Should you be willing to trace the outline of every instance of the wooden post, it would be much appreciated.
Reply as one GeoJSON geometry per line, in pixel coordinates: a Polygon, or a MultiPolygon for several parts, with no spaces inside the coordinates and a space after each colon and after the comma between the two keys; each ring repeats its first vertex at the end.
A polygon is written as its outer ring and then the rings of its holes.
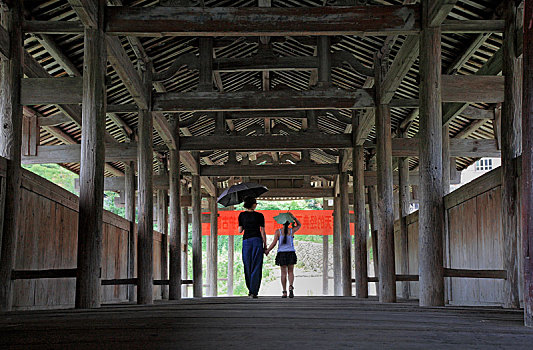
{"type": "Polygon", "coordinates": [[[330,85],[331,79],[331,54],[330,50],[331,42],[330,37],[326,36],[319,36],[317,39],[317,54],[319,63],[318,72],[318,87],[325,88],[330,85]]]}
{"type": "Polygon", "coordinates": [[[380,221],[378,236],[379,264],[379,298],[380,302],[396,302],[395,261],[394,238],[393,184],[392,165],[391,119],[389,106],[381,103],[381,84],[386,73],[387,61],[380,52],[376,57],[374,65],[376,74],[375,79],[376,93],[376,110],[375,115],[376,121],[377,143],[377,169],[378,177],[377,181],[378,201],[378,210],[380,221]]]}
{"type": "MultiPolygon", "coordinates": [[[[192,198],[192,249],[193,271],[193,297],[197,298],[201,298],[203,294],[202,265],[202,238],[201,215],[201,198],[200,175],[192,175],[192,182],[191,194],[192,198]]],[[[198,153],[194,156],[198,161],[198,153]]]]}
{"type": "Polygon", "coordinates": [[[207,37],[200,37],[199,40],[199,82],[198,91],[212,91],[213,87],[213,69],[212,71],[213,63],[213,38],[207,37]]]}
{"type": "Polygon", "coordinates": [[[348,186],[348,175],[346,172],[342,172],[339,176],[340,196],[340,213],[341,243],[341,255],[342,263],[341,261],[342,281],[342,296],[351,296],[352,292],[351,244],[350,226],[349,209],[348,186]]]}
{"type": "Polygon", "coordinates": [[[169,149],[169,195],[170,217],[170,225],[169,236],[170,240],[169,259],[169,300],[177,300],[181,299],[181,285],[183,262],[181,252],[182,232],[180,227],[181,223],[180,192],[180,166],[179,143],[179,119],[173,116],[170,121],[171,131],[175,139],[177,149],[169,149]]]}
{"type": "Polygon", "coordinates": [[[102,246],[102,229],[105,147],[104,140],[106,112],[106,89],[105,85],[106,65],[106,51],[103,16],[105,1],[98,0],[94,14],[97,19],[97,26],[93,28],[85,27],[82,117],[82,129],[79,208],[78,231],[77,268],[75,308],[94,308],[100,306],[100,285],[102,246]]]}
{"type": "Polygon", "coordinates": [[[505,28],[503,38],[503,73],[505,80],[504,102],[502,106],[501,127],[502,194],[502,228],[504,235],[504,268],[507,272],[507,278],[504,282],[504,308],[519,308],[518,267],[519,256],[517,243],[518,239],[519,217],[518,186],[518,172],[516,158],[521,154],[520,116],[522,112],[521,97],[521,59],[519,59],[516,46],[517,16],[518,7],[515,1],[507,1],[505,8],[505,28]]]}
{"type": "MultiPolygon", "coordinates": [[[[409,157],[400,157],[398,160],[399,182],[399,197],[400,231],[400,249],[401,253],[400,260],[400,274],[409,275],[409,261],[408,238],[408,233],[407,216],[409,215],[410,207],[409,172],[409,157]]],[[[402,298],[409,299],[409,282],[403,281],[401,284],[401,294],[402,298]]],[[[407,137],[407,134],[404,130],[400,135],[402,137],[407,137]]]]}
{"type": "MultiPolygon", "coordinates": [[[[379,223],[377,212],[377,201],[376,186],[371,186],[367,188],[368,192],[369,206],[369,212],[372,244],[373,258],[374,276],[377,277],[379,276],[379,259],[378,236],[378,221],[379,223]]],[[[379,288],[376,288],[378,294],[379,292],[379,288]]]]}
{"type": "Polygon", "coordinates": [[[449,127],[449,123],[442,127],[442,195],[445,196],[450,192],[450,188],[451,180],[450,182],[451,173],[450,166],[451,168],[450,146],[449,127]]]}
{"type": "MultiPolygon", "coordinates": [[[[158,198],[159,203],[158,218],[158,227],[162,236],[161,247],[161,279],[164,280],[168,279],[168,235],[168,194],[167,190],[158,190],[158,198]]],[[[169,289],[167,285],[161,285],[161,295],[163,300],[169,300],[169,289]]],[[[165,174],[166,170],[161,173],[165,174]]]]}
{"type": "Polygon", "coordinates": [[[341,251],[340,247],[341,235],[341,201],[339,196],[334,196],[334,221],[333,244],[333,254],[334,276],[334,295],[338,296],[342,295],[341,264],[341,251]]]}
{"type": "Polygon", "coordinates": [[[364,176],[365,166],[364,150],[363,146],[356,146],[356,137],[359,124],[359,117],[354,113],[352,116],[352,132],[354,144],[352,157],[353,169],[353,186],[354,204],[355,226],[355,241],[354,245],[355,249],[354,253],[355,257],[355,274],[356,296],[359,298],[368,298],[368,283],[367,260],[367,245],[366,240],[368,232],[368,227],[366,221],[366,214],[364,176]]]}
{"type": "Polygon", "coordinates": [[[23,109],[20,103],[21,89],[21,80],[23,76],[22,64],[23,60],[22,3],[18,1],[10,1],[9,10],[3,14],[2,21],[9,33],[10,44],[9,51],[9,60],[1,60],[0,99],[0,117],[2,128],[0,135],[0,156],[7,159],[4,214],[3,212],[3,225],[0,231],[0,311],[11,311],[12,303],[13,283],[11,275],[15,265],[17,238],[19,230],[19,210],[21,178],[21,142],[23,109]]]}
{"type": "Polygon", "coordinates": [[[526,327],[533,327],[533,259],[532,255],[533,249],[533,215],[530,214],[533,209],[533,20],[533,2],[526,0],[524,8],[524,18],[527,19],[524,24],[523,57],[523,98],[522,131],[523,152],[522,155],[522,193],[521,197],[522,205],[522,247],[524,263],[523,269],[524,279],[524,319],[526,327]]]}
{"type": "Polygon", "coordinates": [[[217,296],[218,292],[218,205],[215,197],[209,197],[210,225],[210,255],[209,259],[210,281],[207,283],[209,284],[210,296],[217,296]]]}
{"type": "Polygon", "coordinates": [[[419,251],[419,300],[420,306],[442,306],[444,302],[443,251],[444,211],[442,192],[442,120],[441,97],[441,32],[440,27],[429,27],[430,1],[424,0],[422,4],[422,31],[420,37],[420,144],[420,188],[419,251]]]}
{"type": "MultiPolygon", "coordinates": [[[[181,274],[184,279],[188,279],[189,275],[188,274],[188,242],[189,238],[188,231],[188,222],[189,218],[188,211],[188,207],[182,207],[181,210],[181,248],[180,246],[181,252],[181,274]]],[[[188,297],[188,285],[182,285],[182,297],[188,297]]],[[[182,193],[187,193],[186,189],[182,189],[182,193]]]]}
{"type": "MultiPolygon", "coordinates": [[[[136,236],[135,225],[135,211],[136,213],[135,205],[136,198],[135,179],[135,162],[128,162],[124,164],[125,166],[125,189],[124,193],[125,205],[125,216],[126,220],[130,221],[130,229],[128,237],[128,278],[135,278],[135,240],[136,236]]],[[[128,297],[129,301],[136,301],[136,289],[135,285],[131,284],[128,287],[128,297]]]]}
{"type": "MultiPolygon", "coordinates": [[[[138,135],[138,196],[139,200],[138,219],[138,243],[137,247],[138,253],[137,261],[138,269],[137,300],[138,304],[153,304],[153,142],[152,138],[153,132],[153,122],[150,110],[139,110],[138,135]]],[[[143,73],[143,82],[145,85],[147,95],[151,89],[151,64],[149,63],[143,73]]]]}

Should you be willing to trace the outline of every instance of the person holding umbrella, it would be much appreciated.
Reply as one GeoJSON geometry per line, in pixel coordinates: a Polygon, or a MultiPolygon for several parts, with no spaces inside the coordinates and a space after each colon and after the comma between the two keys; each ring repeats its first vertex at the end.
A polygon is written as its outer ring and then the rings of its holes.
{"type": "Polygon", "coordinates": [[[294,233],[298,231],[301,227],[300,221],[291,213],[282,213],[273,218],[277,221],[276,222],[283,225],[282,229],[276,230],[273,241],[266,251],[266,256],[279,241],[279,244],[275,261],[276,265],[280,266],[281,272],[282,298],[287,298],[287,292],[286,288],[287,280],[287,275],[289,280],[289,298],[294,298],[294,266],[297,262],[297,257],[294,245],[294,233]],[[288,227],[292,224],[291,228],[288,227]]]}
{"type": "Polygon", "coordinates": [[[249,291],[249,297],[258,298],[262,275],[263,256],[266,252],[266,244],[265,219],[263,214],[255,211],[257,205],[256,198],[249,196],[244,199],[244,205],[245,211],[240,213],[238,219],[238,232],[243,233],[242,254],[245,276],[246,285],[249,291]]]}

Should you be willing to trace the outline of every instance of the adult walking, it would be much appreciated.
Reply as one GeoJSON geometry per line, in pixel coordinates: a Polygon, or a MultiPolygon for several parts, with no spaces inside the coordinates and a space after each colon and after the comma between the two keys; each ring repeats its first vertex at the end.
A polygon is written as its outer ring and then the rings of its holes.
{"type": "Polygon", "coordinates": [[[245,197],[244,204],[245,211],[240,213],[238,219],[239,226],[238,229],[239,233],[243,233],[242,254],[245,276],[246,285],[249,291],[249,297],[258,298],[262,275],[263,255],[266,251],[266,243],[265,222],[264,215],[255,211],[257,204],[255,197],[245,197]]]}

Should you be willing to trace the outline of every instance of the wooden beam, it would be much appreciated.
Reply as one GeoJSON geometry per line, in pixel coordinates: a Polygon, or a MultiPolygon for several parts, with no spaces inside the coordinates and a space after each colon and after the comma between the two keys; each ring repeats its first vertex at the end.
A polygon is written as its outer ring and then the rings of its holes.
{"type": "Polygon", "coordinates": [[[319,164],[297,165],[266,165],[256,166],[226,165],[221,166],[213,165],[207,165],[201,166],[200,175],[203,176],[217,176],[221,177],[228,176],[246,176],[253,177],[274,176],[282,174],[286,176],[310,175],[315,176],[322,176],[339,174],[339,164],[319,164]]]}
{"type": "Polygon", "coordinates": [[[470,102],[499,103],[504,101],[504,77],[502,76],[465,75],[442,75],[442,101],[447,102],[470,102]]]}
{"type": "Polygon", "coordinates": [[[337,89],[328,89],[324,90],[296,91],[251,91],[229,92],[222,93],[218,92],[190,92],[155,94],[154,99],[154,111],[165,112],[180,112],[193,111],[197,112],[232,111],[256,111],[265,110],[269,111],[282,110],[336,109],[354,109],[374,106],[372,92],[364,89],[349,91],[337,89]]]}
{"type": "Polygon", "coordinates": [[[1,20],[8,32],[10,45],[7,54],[8,60],[0,61],[0,92],[0,120],[3,127],[0,137],[0,156],[7,160],[3,198],[4,203],[0,208],[3,212],[1,213],[0,246],[0,312],[11,311],[13,298],[13,283],[11,279],[12,271],[15,267],[17,244],[21,222],[19,205],[21,192],[21,168],[20,163],[23,109],[22,109],[20,92],[23,73],[22,63],[23,59],[23,34],[21,28],[23,13],[22,2],[12,0],[8,9],[4,8],[1,20]]]}
{"type": "MultiPolygon", "coordinates": [[[[22,163],[24,164],[69,163],[80,163],[82,146],[79,144],[72,144],[68,145],[44,146],[38,146],[37,148],[38,156],[22,156],[22,163]]],[[[115,144],[106,144],[105,157],[106,162],[113,162],[122,161],[124,162],[137,160],[137,144],[133,143],[119,143],[115,144]]]]}
{"type": "Polygon", "coordinates": [[[42,34],[82,34],[84,30],[84,25],[79,21],[53,21],[31,20],[25,20],[23,23],[23,29],[25,33],[42,34]]]}
{"type": "Polygon", "coordinates": [[[286,111],[281,110],[277,111],[263,111],[239,112],[225,113],[225,120],[233,120],[255,118],[268,118],[273,119],[284,118],[303,119],[307,118],[305,111],[286,111]]]}
{"type": "Polygon", "coordinates": [[[443,23],[449,13],[451,12],[458,0],[435,0],[431,2],[430,7],[428,13],[429,18],[428,19],[428,24],[430,27],[434,27],[438,26],[443,23]]]}
{"type": "Polygon", "coordinates": [[[197,7],[165,7],[157,6],[148,8],[134,7],[108,7],[107,12],[107,33],[113,35],[156,36],[163,34],[169,36],[295,36],[318,35],[359,35],[415,34],[419,31],[418,22],[419,15],[418,6],[366,6],[344,7],[294,7],[290,8],[232,7],[205,8],[197,7]]]}
{"type": "Polygon", "coordinates": [[[504,28],[504,20],[495,19],[491,20],[447,20],[442,23],[441,27],[442,33],[453,33],[476,34],[486,34],[499,33],[503,32],[504,28]]]}
{"type": "Polygon", "coordinates": [[[75,308],[94,308],[100,306],[102,245],[103,231],[103,190],[105,146],[104,142],[105,128],[105,112],[106,94],[105,79],[107,62],[103,28],[103,13],[105,4],[105,0],[92,1],[93,6],[88,13],[92,16],[94,22],[91,28],[85,28],[84,43],[83,94],[82,111],[82,129],[80,176],[80,195],[79,204],[78,227],[77,270],[75,308]]]}
{"type": "Polygon", "coordinates": [[[518,5],[513,1],[507,1],[504,11],[506,25],[503,40],[503,74],[505,78],[505,101],[502,106],[501,123],[502,178],[501,197],[501,212],[502,220],[504,268],[507,272],[507,278],[504,284],[504,308],[520,308],[518,268],[519,262],[518,245],[520,204],[519,206],[518,169],[516,159],[522,151],[521,142],[520,118],[522,111],[522,63],[518,55],[516,44],[517,40],[516,31],[518,27],[518,5]]]}
{"type": "MultiPolygon", "coordinates": [[[[524,27],[523,46],[523,94],[522,133],[522,172],[521,176],[522,190],[521,195],[522,211],[521,215],[522,241],[522,255],[524,259],[523,271],[524,285],[524,322],[527,327],[533,327],[533,259],[531,259],[531,252],[533,252],[533,215],[530,215],[533,209],[533,27],[530,22],[524,27]]],[[[533,18],[533,2],[525,2],[524,9],[524,18],[533,18]]]]}
{"type": "Polygon", "coordinates": [[[38,120],[38,127],[55,126],[60,125],[66,123],[72,122],[72,119],[68,116],[62,113],[59,113],[54,115],[46,117],[39,117],[38,120]]]}
{"type": "Polygon", "coordinates": [[[83,24],[87,27],[96,27],[98,20],[95,14],[98,6],[95,1],[89,0],[67,0],[76,13],[80,19],[83,24]]]}
{"type": "Polygon", "coordinates": [[[351,136],[346,134],[333,135],[314,133],[311,137],[305,134],[299,135],[276,135],[254,136],[221,136],[217,135],[197,137],[184,137],[180,138],[180,150],[185,151],[218,150],[251,151],[273,151],[296,150],[322,148],[350,148],[352,144],[351,136]]]}
{"type": "Polygon", "coordinates": [[[48,35],[44,35],[34,34],[33,36],[43,47],[62,68],[72,77],[81,77],[81,74],[77,67],[72,62],[69,57],[64,54],[53,38],[48,35]]]}
{"type": "MultiPolygon", "coordinates": [[[[496,140],[488,139],[464,139],[452,138],[450,141],[450,157],[471,157],[475,158],[486,157],[500,157],[501,153],[497,146],[496,140]]],[[[420,138],[394,138],[392,141],[392,153],[393,157],[418,157],[420,150],[420,138]]],[[[376,144],[367,142],[365,144],[365,148],[377,148],[376,144]]]]}
{"type": "Polygon", "coordinates": [[[137,105],[133,104],[107,104],[106,111],[109,113],[137,113],[138,109],[137,105]]]}
{"type": "Polygon", "coordinates": [[[431,7],[431,0],[422,0],[423,28],[420,38],[420,73],[421,77],[420,88],[420,146],[420,187],[422,194],[420,203],[419,236],[419,271],[420,276],[419,289],[419,300],[420,306],[444,306],[443,249],[444,207],[442,192],[442,146],[441,71],[441,36],[440,27],[430,26],[434,20],[431,7]]]}
{"type": "Polygon", "coordinates": [[[25,105],[58,104],[78,104],[82,102],[83,79],[78,77],[68,77],[64,78],[26,78],[22,80],[21,103],[25,105]]]}

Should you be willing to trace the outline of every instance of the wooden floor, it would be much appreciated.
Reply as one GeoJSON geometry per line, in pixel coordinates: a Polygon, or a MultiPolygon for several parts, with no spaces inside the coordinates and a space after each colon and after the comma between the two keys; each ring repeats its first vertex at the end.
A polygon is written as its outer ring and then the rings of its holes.
{"type": "Polygon", "coordinates": [[[237,297],[233,298],[207,298],[200,300],[185,300],[179,303],[164,302],[149,306],[124,305],[108,306],[92,311],[79,311],[75,310],[20,312],[0,314],[0,349],[57,348],[115,348],[238,349],[293,349],[390,348],[453,348],[457,349],[474,348],[488,349],[493,348],[533,349],[533,330],[522,327],[522,312],[490,308],[464,308],[454,307],[422,309],[414,303],[380,304],[375,301],[359,301],[353,298],[327,297],[298,297],[293,300],[270,297],[255,299],[237,297]]]}

